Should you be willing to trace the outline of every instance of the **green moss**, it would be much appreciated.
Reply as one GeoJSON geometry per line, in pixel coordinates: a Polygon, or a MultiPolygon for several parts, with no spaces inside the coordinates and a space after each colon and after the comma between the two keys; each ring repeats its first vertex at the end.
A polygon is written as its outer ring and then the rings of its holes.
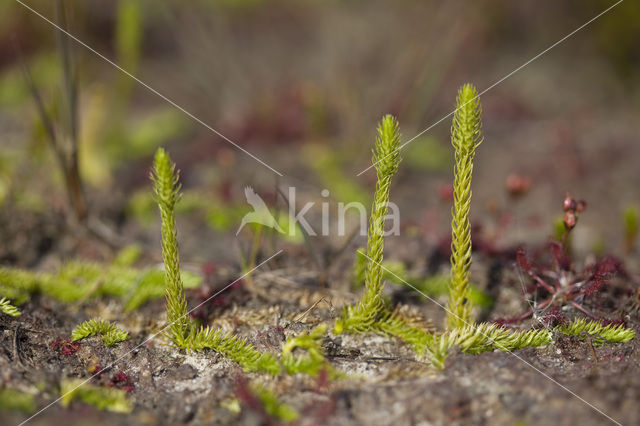
{"type": "Polygon", "coordinates": [[[122,267],[130,267],[134,265],[142,254],[142,248],[137,244],[130,244],[119,251],[115,257],[112,263],[113,266],[122,267]]]}

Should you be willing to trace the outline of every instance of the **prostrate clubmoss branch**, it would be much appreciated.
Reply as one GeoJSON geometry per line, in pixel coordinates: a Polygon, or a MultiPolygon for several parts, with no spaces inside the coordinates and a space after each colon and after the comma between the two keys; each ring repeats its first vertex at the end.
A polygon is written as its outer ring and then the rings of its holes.
{"type": "Polygon", "coordinates": [[[208,327],[201,328],[196,331],[194,326],[192,333],[188,337],[185,343],[185,349],[189,350],[200,351],[207,349],[211,349],[231,359],[244,367],[248,371],[266,372],[272,375],[281,375],[281,367],[274,355],[270,353],[261,353],[254,348],[251,344],[247,343],[245,339],[235,336],[230,333],[224,333],[219,330],[214,330],[208,327]]]}
{"type": "Polygon", "coordinates": [[[76,326],[72,332],[72,341],[80,340],[91,336],[100,335],[105,346],[112,346],[127,339],[129,336],[128,332],[117,327],[113,324],[107,321],[99,319],[91,319],[76,326]]]}
{"type": "Polygon", "coordinates": [[[594,343],[601,344],[608,342],[615,343],[620,343],[629,341],[635,337],[635,332],[631,329],[625,327],[621,324],[616,324],[604,325],[600,322],[579,318],[568,324],[563,324],[557,327],[557,330],[563,334],[580,336],[585,334],[594,337],[594,343]]]}
{"type": "Polygon", "coordinates": [[[457,346],[461,352],[468,354],[478,354],[490,350],[512,351],[528,347],[543,346],[553,343],[555,334],[575,335],[577,336],[586,335],[594,338],[594,342],[598,344],[608,343],[619,343],[626,342],[634,338],[636,332],[621,325],[604,325],[597,321],[587,320],[579,318],[566,324],[562,324],[550,330],[544,329],[513,331],[494,324],[485,323],[468,325],[447,332],[435,338],[433,342],[427,349],[427,356],[437,368],[444,368],[447,352],[452,347],[457,346]]]}

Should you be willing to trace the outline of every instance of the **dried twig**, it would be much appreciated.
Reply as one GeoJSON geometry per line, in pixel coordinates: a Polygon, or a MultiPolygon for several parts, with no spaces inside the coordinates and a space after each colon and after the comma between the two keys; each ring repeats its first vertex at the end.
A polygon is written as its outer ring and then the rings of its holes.
{"type": "MultiPolygon", "coordinates": [[[[33,79],[27,64],[23,59],[18,45],[14,38],[14,43],[21,65],[26,84],[34,100],[37,112],[43,124],[47,139],[63,176],[70,204],[77,221],[84,223],[89,213],[82,186],[82,181],[80,176],[78,146],[77,80],[75,74],[72,70],[72,64],[71,53],[68,38],[60,31],[58,36],[63,72],[64,84],[68,109],[68,129],[70,147],[66,148],[62,145],[53,120],[46,108],[42,97],[33,79]]],[[[61,27],[66,30],[65,8],[62,0],[58,0],[56,11],[61,27]]]]}
{"type": "MultiPolygon", "coordinates": [[[[73,72],[73,68],[70,48],[68,38],[59,30],[58,37],[63,68],[64,84],[68,109],[68,127],[70,143],[71,146],[66,169],[64,169],[65,175],[65,181],[76,217],[80,222],[84,222],[87,216],[87,207],[82,186],[79,169],[78,140],[78,113],[77,102],[78,94],[76,73],[73,72]]],[[[63,0],[58,0],[56,9],[57,17],[61,27],[66,30],[67,29],[65,9],[63,0]]]]}

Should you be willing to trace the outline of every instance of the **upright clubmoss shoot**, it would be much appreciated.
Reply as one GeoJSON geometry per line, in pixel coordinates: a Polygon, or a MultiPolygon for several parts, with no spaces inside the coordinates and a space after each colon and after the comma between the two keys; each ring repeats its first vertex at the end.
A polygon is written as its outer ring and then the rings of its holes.
{"type": "Polygon", "coordinates": [[[374,324],[387,314],[388,309],[382,297],[383,282],[382,278],[383,272],[382,266],[384,246],[384,233],[385,217],[387,213],[391,182],[393,175],[397,172],[400,161],[399,148],[400,135],[396,119],[390,115],[386,115],[382,120],[378,128],[378,132],[373,159],[377,175],[377,181],[369,224],[368,244],[364,255],[367,259],[364,275],[365,281],[365,288],[363,298],[354,306],[349,306],[335,325],[335,332],[350,331],[361,332],[372,328],[374,324]]]}
{"type": "Polygon", "coordinates": [[[152,177],[155,195],[161,215],[162,252],[165,268],[165,274],[167,317],[171,333],[171,339],[176,346],[181,349],[200,351],[206,349],[212,349],[237,362],[249,371],[260,371],[275,375],[280,375],[281,367],[276,358],[270,353],[261,353],[244,339],[236,336],[206,327],[196,328],[188,314],[183,284],[180,273],[179,257],[175,221],[175,205],[179,198],[180,187],[175,165],[165,151],[160,147],[155,156],[152,177]]]}
{"type": "Polygon", "coordinates": [[[170,327],[172,341],[179,347],[184,348],[191,328],[187,312],[187,305],[183,290],[183,285],[180,273],[180,267],[174,207],[180,196],[179,172],[176,171],[176,167],[164,149],[160,148],[156,151],[151,178],[154,184],[155,197],[160,211],[161,219],[162,253],[164,262],[166,293],[167,317],[170,327]]]}
{"type": "Polygon", "coordinates": [[[449,289],[449,299],[447,313],[447,324],[450,329],[466,326],[470,319],[471,306],[468,300],[471,258],[472,254],[470,224],[469,218],[471,203],[471,184],[474,158],[476,148],[482,143],[481,122],[481,108],[478,93],[474,86],[465,83],[459,91],[457,99],[451,132],[451,142],[455,150],[454,189],[454,205],[452,209],[452,220],[451,267],[449,289]]]}

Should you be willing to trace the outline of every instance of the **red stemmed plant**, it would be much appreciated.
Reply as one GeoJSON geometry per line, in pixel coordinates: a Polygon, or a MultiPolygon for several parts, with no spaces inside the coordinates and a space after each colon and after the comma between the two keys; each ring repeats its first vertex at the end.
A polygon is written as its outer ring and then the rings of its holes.
{"type": "Polygon", "coordinates": [[[532,264],[523,249],[519,249],[517,253],[517,266],[532,279],[532,283],[524,289],[526,293],[534,293],[538,296],[547,297],[520,316],[512,319],[499,321],[503,323],[519,322],[530,317],[539,317],[546,313],[559,314],[562,308],[570,306],[580,311],[593,319],[599,319],[584,306],[584,300],[601,290],[611,276],[616,273],[626,274],[619,261],[611,257],[606,257],[584,269],[581,273],[575,273],[571,259],[567,252],[567,240],[570,232],[576,224],[578,216],[587,207],[584,201],[577,202],[567,194],[563,206],[565,212],[564,219],[565,232],[561,242],[554,241],[550,243],[550,251],[553,261],[551,267],[539,267],[532,264]]]}
{"type": "Polygon", "coordinates": [[[607,279],[614,274],[622,271],[621,265],[616,259],[609,257],[604,258],[577,274],[573,271],[572,265],[561,244],[553,241],[550,246],[554,261],[553,267],[549,269],[543,269],[533,266],[522,249],[518,250],[517,257],[517,266],[533,279],[533,283],[526,288],[527,293],[537,292],[547,296],[542,302],[538,303],[530,310],[524,314],[510,321],[520,321],[551,308],[561,308],[568,305],[577,309],[593,319],[599,319],[583,305],[584,299],[597,293],[606,283],[607,279]]]}

